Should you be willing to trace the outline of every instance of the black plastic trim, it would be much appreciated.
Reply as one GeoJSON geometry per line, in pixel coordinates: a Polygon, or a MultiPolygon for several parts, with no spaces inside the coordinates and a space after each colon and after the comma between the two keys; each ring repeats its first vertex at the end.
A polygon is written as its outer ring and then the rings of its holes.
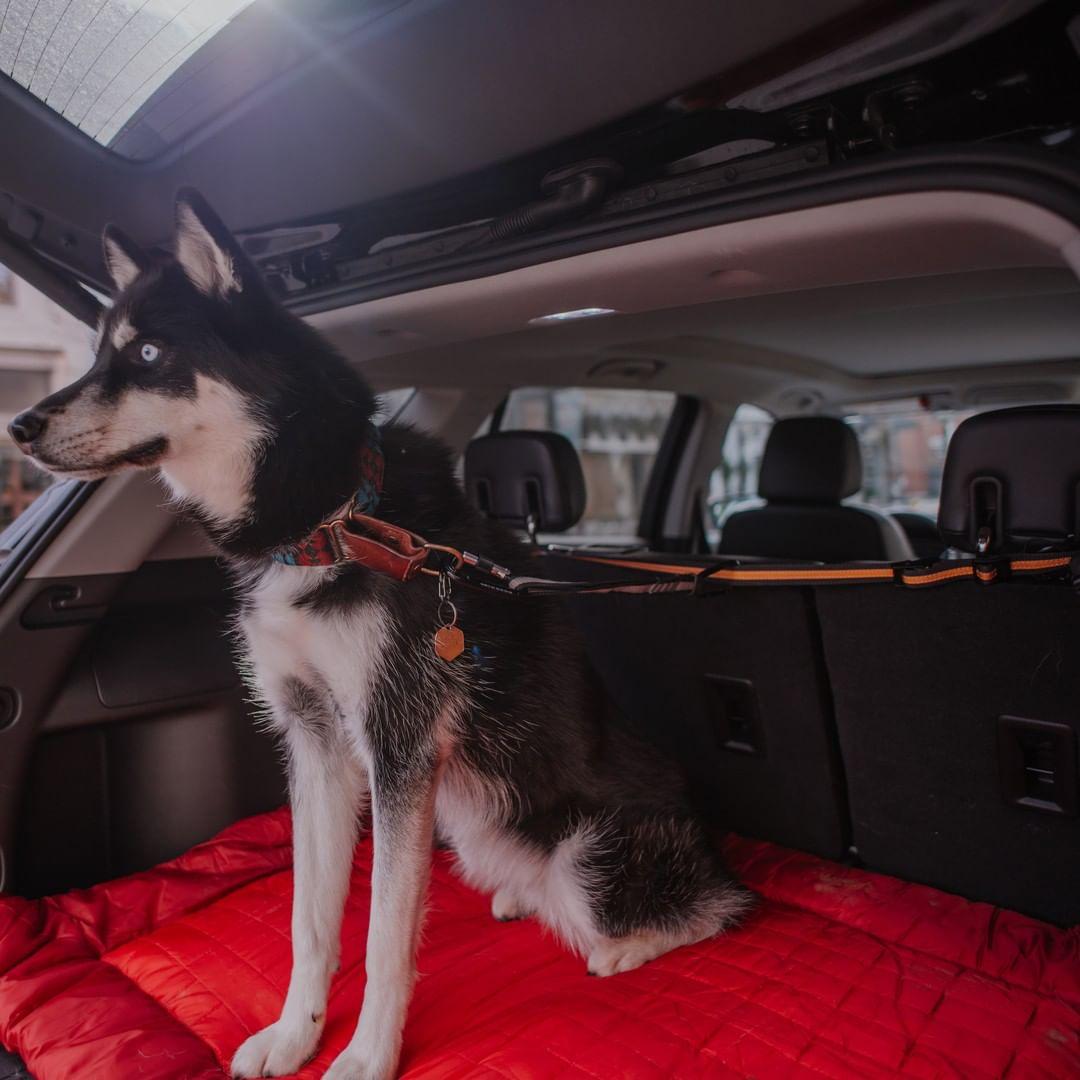
{"type": "Polygon", "coordinates": [[[56,269],[41,255],[5,235],[0,228],[0,261],[17,276],[28,283],[88,326],[95,326],[101,310],[101,305],[92,294],[83,289],[69,273],[56,269]]]}
{"type": "Polygon", "coordinates": [[[715,225],[885,195],[950,190],[1011,196],[1038,205],[1080,226],[1080,166],[1049,152],[1007,146],[984,147],[952,146],[893,154],[757,183],[751,188],[732,189],[661,206],[623,218],[598,214],[555,230],[505,241],[494,251],[455,254],[418,270],[413,267],[375,282],[340,287],[288,302],[293,311],[305,315],[404,293],[505,272],[548,261],[715,225]]]}
{"type": "Polygon", "coordinates": [[[822,673],[819,698],[821,710],[826,723],[826,737],[833,778],[833,792],[837,805],[843,845],[848,857],[844,862],[861,867],[862,861],[854,842],[854,831],[847,769],[840,740],[839,727],[837,720],[834,680],[829,668],[822,625],[822,617],[818,602],[818,588],[804,590],[811,633],[811,645],[816,669],[822,673]]]}
{"type": "Polygon", "coordinates": [[[507,394],[497,404],[490,417],[490,421],[488,430],[485,434],[494,434],[501,430],[503,421],[509,401],[509,394],[507,394]]]}
{"type": "Polygon", "coordinates": [[[670,499],[672,486],[692,431],[701,411],[700,399],[681,394],[676,400],[648,480],[639,519],[638,535],[647,541],[649,549],[653,551],[667,550],[663,530],[664,520],[670,499]]]}
{"type": "Polygon", "coordinates": [[[33,533],[20,542],[0,566],[0,606],[7,600],[32,566],[52,541],[85,503],[98,485],[98,481],[80,483],[70,494],[38,527],[33,533]]]}

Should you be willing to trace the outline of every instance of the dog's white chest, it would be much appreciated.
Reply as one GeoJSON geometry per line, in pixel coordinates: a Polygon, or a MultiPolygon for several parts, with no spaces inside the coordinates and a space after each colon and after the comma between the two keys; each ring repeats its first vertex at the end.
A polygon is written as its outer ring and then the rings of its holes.
{"type": "Polygon", "coordinates": [[[311,684],[334,699],[335,711],[347,721],[362,722],[384,659],[388,622],[383,607],[374,600],[339,614],[305,608],[300,602],[325,571],[309,568],[273,567],[249,593],[249,607],[240,620],[255,688],[272,708],[281,704],[282,687],[290,680],[311,684]]]}

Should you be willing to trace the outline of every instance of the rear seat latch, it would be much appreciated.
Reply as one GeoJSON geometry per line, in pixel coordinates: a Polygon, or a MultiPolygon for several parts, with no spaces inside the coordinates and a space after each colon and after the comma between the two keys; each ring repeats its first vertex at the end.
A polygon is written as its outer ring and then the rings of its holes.
{"type": "Polygon", "coordinates": [[[998,720],[998,751],[1001,789],[1006,802],[1024,808],[1062,816],[1076,816],[1078,812],[1078,781],[1076,737],[1070,725],[1002,715],[998,720]]]}
{"type": "Polygon", "coordinates": [[[764,755],[764,741],[755,687],[750,680],[712,674],[705,674],[705,680],[718,740],[722,748],[730,752],[755,756],[764,755]]]}

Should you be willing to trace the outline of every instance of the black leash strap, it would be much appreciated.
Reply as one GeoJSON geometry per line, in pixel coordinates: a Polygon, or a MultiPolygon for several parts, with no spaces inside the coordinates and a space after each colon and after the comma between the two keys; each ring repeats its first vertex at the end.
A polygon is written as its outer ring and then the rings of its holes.
{"type": "Polygon", "coordinates": [[[564,580],[518,574],[470,552],[462,552],[462,564],[456,575],[463,583],[512,596],[575,595],[623,593],[645,595],[684,593],[701,596],[729,587],[852,585],[885,584],[912,590],[967,580],[989,585],[1018,577],[1063,577],[1074,582],[1080,580],[1080,553],[1072,552],[933,562],[857,563],[828,565],[782,564],[747,565],[728,559],[700,567],[653,563],[572,553],[563,557],[630,570],[649,577],[619,577],[600,581],[564,580]]]}

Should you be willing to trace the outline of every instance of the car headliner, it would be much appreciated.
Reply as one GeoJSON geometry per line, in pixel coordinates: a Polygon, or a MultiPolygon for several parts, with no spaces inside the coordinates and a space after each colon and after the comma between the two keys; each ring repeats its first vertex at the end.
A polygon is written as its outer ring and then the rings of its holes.
{"type": "MultiPolygon", "coordinates": [[[[196,183],[237,231],[322,215],[435,184],[565,139],[659,101],[720,72],[724,94],[739,94],[845,39],[925,5],[830,0],[796,7],[774,0],[735,9],[705,0],[604,0],[508,5],[497,0],[374,0],[358,9],[342,0],[326,0],[301,27],[282,4],[253,4],[217,35],[226,55],[235,38],[281,40],[283,18],[297,38],[295,61],[187,139],[148,162],[132,162],[97,144],[9,80],[0,77],[0,130],[25,152],[0,157],[0,222],[9,208],[9,231],[90,279],[101,281],[99,230],[107,219],[119,223],[145,244],[168,241],[175,187],[196,183]]],[[[847,223],[846,247],[799,216],[768,246],[730,240],[688,262],[678,234],[670,237],[659,270],[642,265],[628,301],[617,288],[634,268],[626,245],[588,291],[579,289],[526,313],[488,295],[469,317],[459,311],[452,333],[429,332],[422,307],[370,334],[367,320],[386,321],[388,308],[340,299],[327,330],[382,385],[445,385],[439,367],[452,354],[458,380],[497,382],[499,356],[515,356],[525,381],[572,377],[620,384],[620,374],[593,370],[613,357],[643,354],[663,362],[660,384],[761,397],[802,380],[833,400],[853,392],[850,381],[1025,363],[1074,364],[1080,348],[1075,265],[1058,250],[992,220],[974,221],[963,198],[924,220],[882,217],[861,234],[839,195],[836,220],[847,223]],[[531,314],[598,304],[599,292],[614,287],[609,306],[627,314],[605,327],[564,327],[541,335],[523,330],[531,314]],[[696,352],[728,360],[722,377],[715,362],[697,367],[696,352]],[[496,327],[485,312],[511,313],[518,319],[496,327]],[[759,384],[745,374],[749,356],[759,384]],[[744,377],[732,375],[742,356],[744,377]]],[[[1030,0],[1005,0],[986,9],[1017,14],[1030,0]]],[[[765,235],[751,220],[749,237],[765,235]]]]}
{"type": "MultiPolygon", "coordinates": [[[[254,4],[213,39],[216,52],[234,43],[257,52],[260,40],[280,36],[282,19],[294,30],[296,60],[267,81],[150,162],[133,162],[103,148],[7,78],[0,78],[0,126],[7,147],[21,148],[0,157],[0,220],[6,191],[15,201],[12,231],[55,260],[101,282],[98,234],[105,221],[117,222],[143,243],[161,243],[171,232],[171,197],[181,185],[197,185],[235,230],[242,231],[301,219],[318,220],[343,209],[422,189],[575,137],[719,75],[724,92],[733,97],[837,46],[929,6],[888,0],[816,0],[812,5],[762,0],[753,5],[718,4],[713,0],[559,0],[508,4],[500,0],[373,0],[359,9],[343,0],[329,0],[297,20],[284,4],[254,4]]],[[[1031,0],[1009,0],[989,7],[1008,18],[1031,6],[1031,0]]]]}

